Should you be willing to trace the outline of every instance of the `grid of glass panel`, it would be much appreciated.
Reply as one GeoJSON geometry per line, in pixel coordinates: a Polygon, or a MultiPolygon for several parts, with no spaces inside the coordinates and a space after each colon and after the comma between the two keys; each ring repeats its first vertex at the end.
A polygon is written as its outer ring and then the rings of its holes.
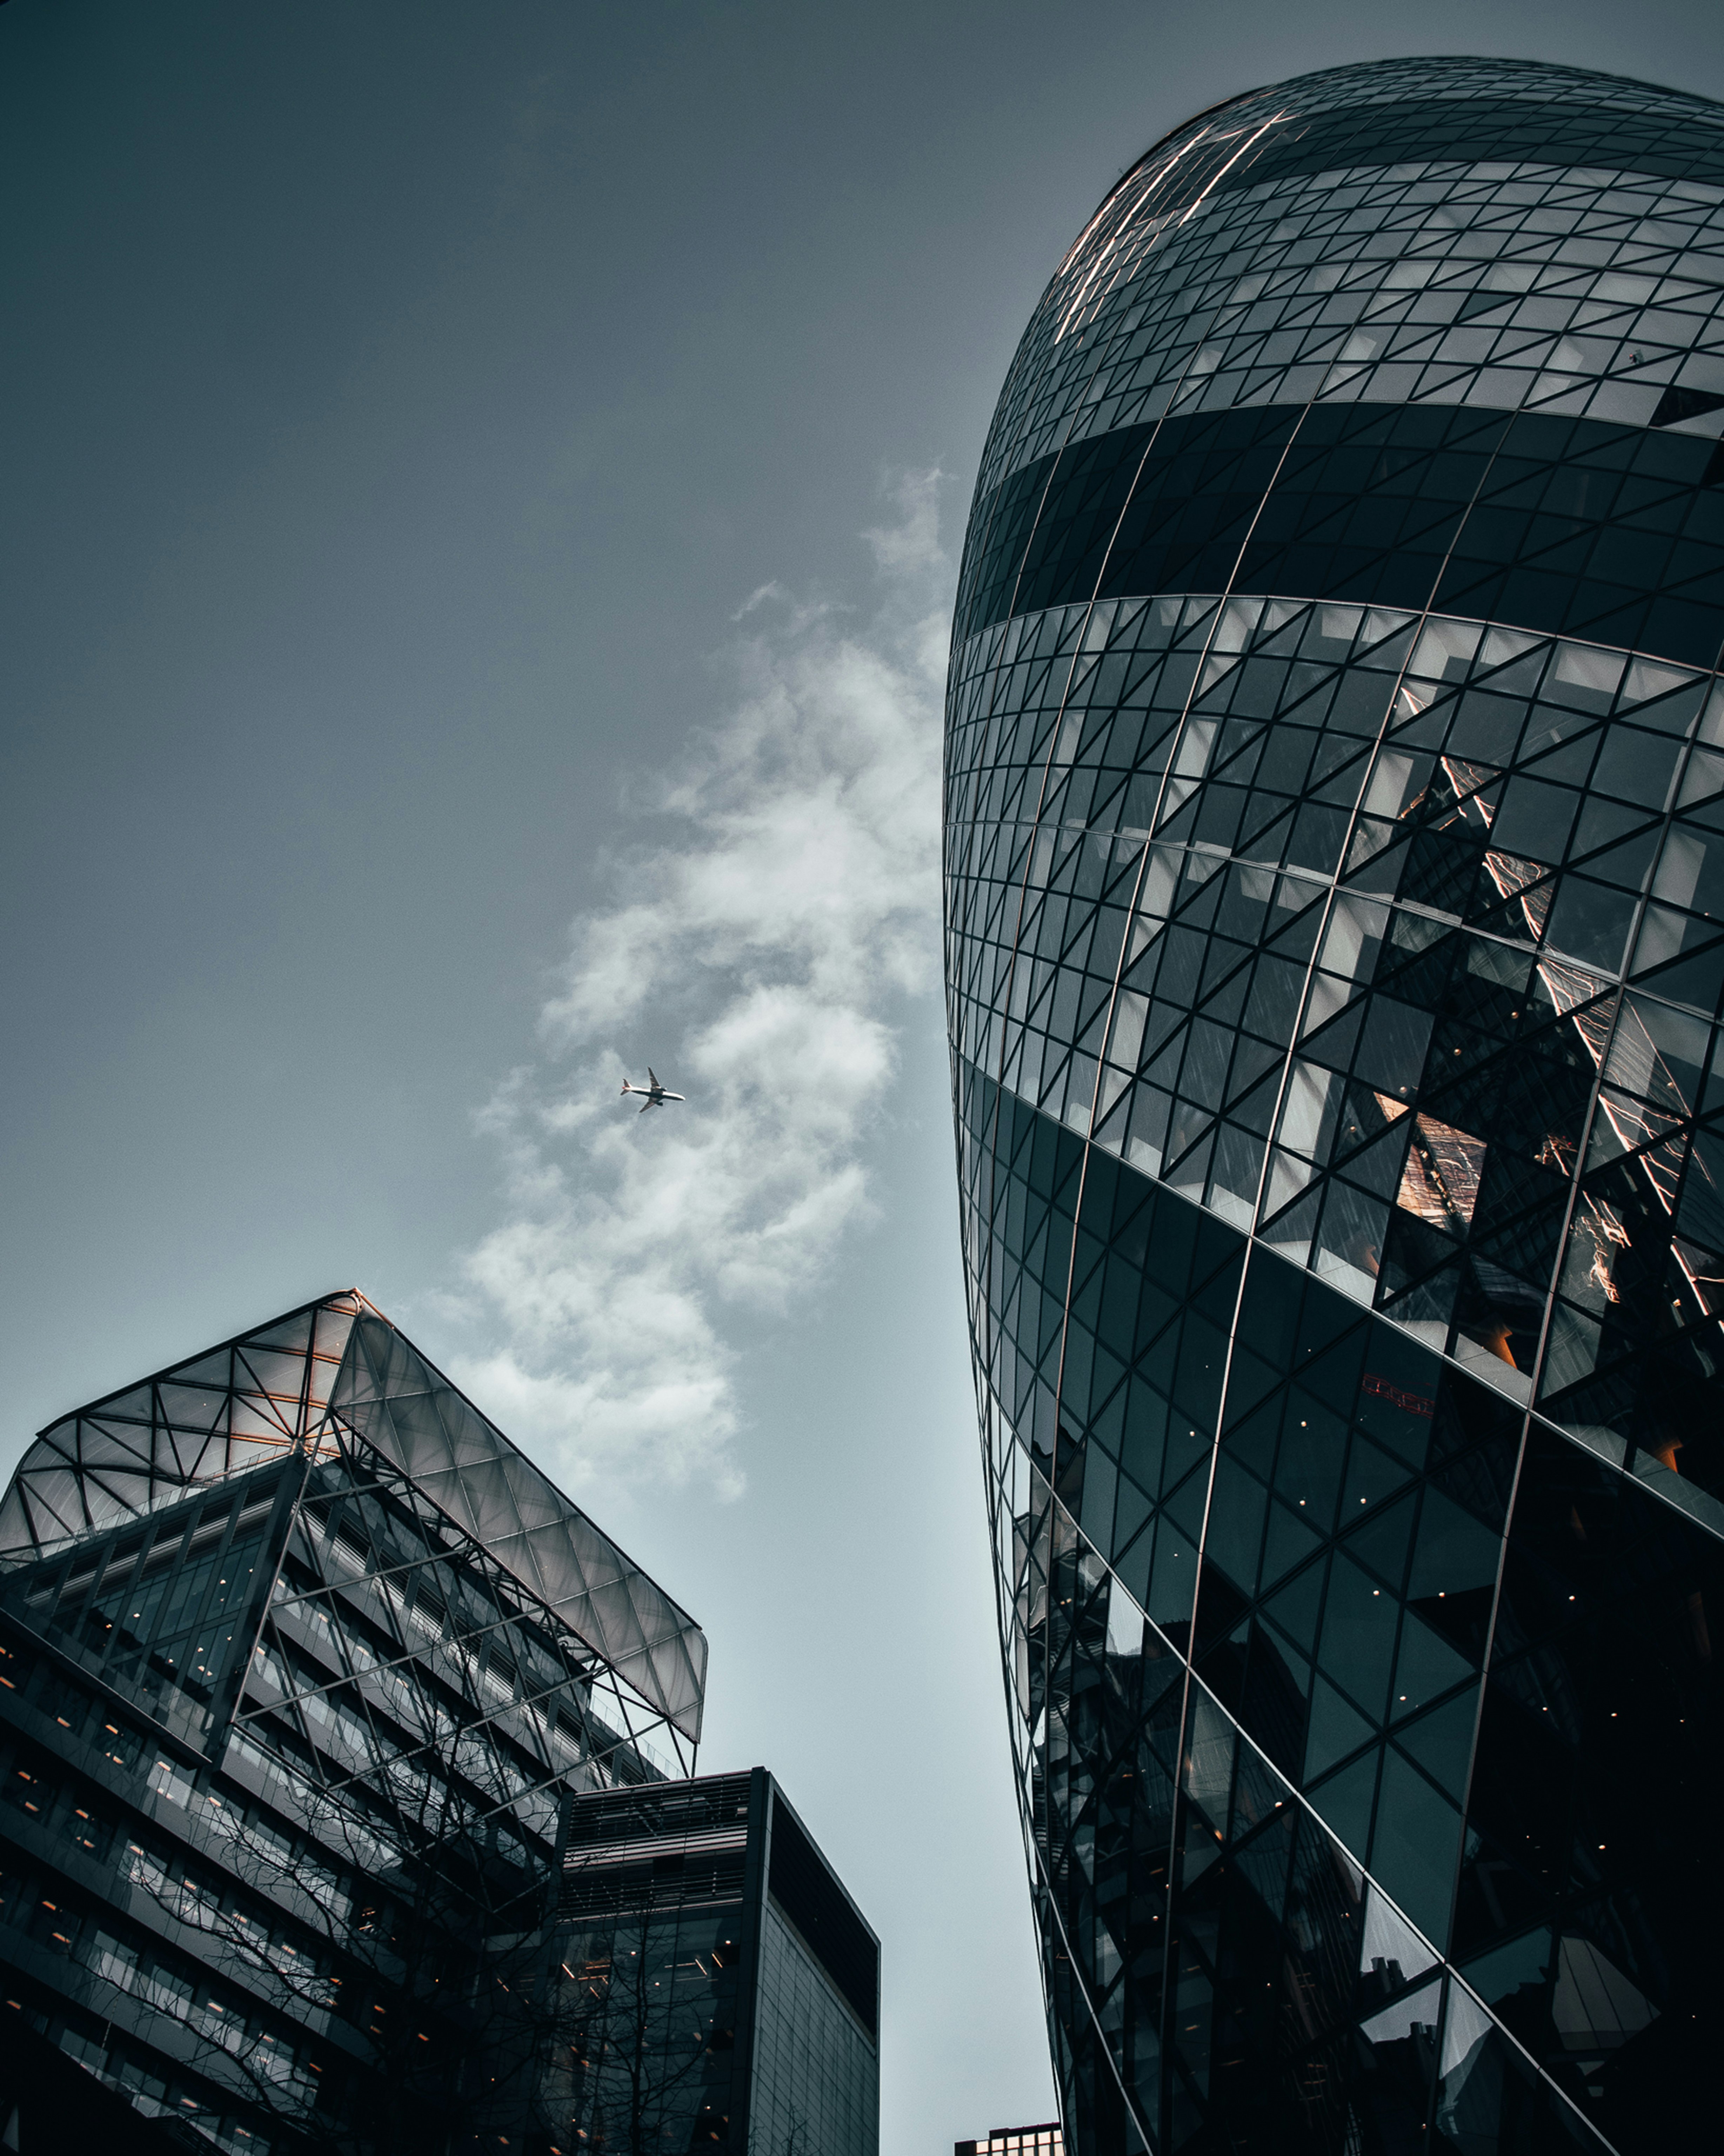
{"type": "Polygon", "coordinates": [[[747,2089],[736,2087],[738,2060],[746,2061],[753,2010],[754,1916],[748,1905],[751,1778],[747,1774],[660,1785],[636,1795],[590,1796],[569,1806],[552,1972],[555,2038],[546,2051],[538,2099],[550,2141],[560,2148],[681,2150],[741,2146],[747,2133],[747,2089]]]}
{"type": "Polygon", "coordinates": [[[1063,2156],[1064,2144],[1060,2125],[1055,2122],[1035,2126],[1009,2129],[994,2129],[983,2139],[955,2143],[955,2156],[1063,2156]]]}
{"type": "Polygon", "coordinates": [[[1719,292],[1724,279],[1724,117],[1706,101],[1577,70],[1462,60],[1395,62],[1309,76],[1237,99],[1164,138],[1113,189],[1049,283],[1014,360],[985,448],[977,498],[1050,449],[1164,413],[1332,396],[1547,408],[1646,424],[1673,387],[1719,392],[1719,292]]]}
{"type": "Polygon", "coordinates": [[[641,1785],[692,1766],[705,1642],[680,1613],[360,1297],[341,1296],[300,1311],[54,1424],[27,1456],[6,1499],[9,1548],[0,1576],[0,1743],[12,1810],[0,1813],[0,1949],[17,2011],[148,2112],[174,2112],[236,2149],[393,2146],[394,2123],[428,2133],[439,2119],[514,2132],[541,2026],[531,2007],[540,1895],[569,1792],[641,1785]]]}
{"type": "Polygon", "coordinates": [[[357,1454],[406,1477],[459,1532],[480,1541],[526,1594],[586,1642],[597,1659],[692,1747],[699,1735],[707,1643],[697,1625],[357,1291],[328,1296],[254,1332],[64,1417],[44,1430],[24,1455],[0,1503],[0,1565],[18,1563],[88,1531],[175,1502],[187,1490],[288,1453],[325,1459],[357,1454]]]}
{"type": "Polygon", "coordinates": [[[750,2105],[750,2146],[791,2156],[818,2150],[822,2156],[876,2156],[879,2147],[879,2061],[876,2049],[844,2004],[802,1939],[769,1898],[762,1911],[759,1982],[750,2105]]]}
{"type": "Polygon", "coordinates": [[[971,519],[947,702],[947,975],[970,1305],[1018,1776],[1065,2119],[1074,2148],[1653,2148],[1680,2142],[1705,2097],[1720,1887],[1706,1794],[1721,1765],[1709,1628],[1724,1537],[1721,1441],[1724,906],[1710,885],[1724,826],[1723,595],[1712,221],[1724,212],[1724,112],[1698,100],[1560,70],[1445,61],[1340,70],[1240,99],[1158,145],[1109,199],[1049,289],[1007,383],[971,519]]]}
{"type": "Polygon", "coordinates": [[[562,1887],[551,1968],[555,2028],[540,2084],[540,2115],[553,2148],[684,2151],[745,2148],[760,2156],[875,2156],[879,2146],[878,1943],[765,1772],[664,1784],[577,1799],[567,1808],[562,1887]]]}

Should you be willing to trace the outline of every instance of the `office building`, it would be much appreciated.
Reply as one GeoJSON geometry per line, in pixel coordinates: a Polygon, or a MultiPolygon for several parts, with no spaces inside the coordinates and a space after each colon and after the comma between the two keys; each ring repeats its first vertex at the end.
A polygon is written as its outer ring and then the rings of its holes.
{"type": "Polygon", "coordinates": [[[1075,2152],[1645,2152],[1702,2146],[1714,2135],[1724,1897],[1716,1631],[1724,1611],[1724,108],[1672,90],[1526,63],[1432,59],[1337,69],[1229,100],[1173,131],[1113,187],[1052,277],[1013,362],[984,451],[961,573],[947,710],[946,951],[963,1240],[1012,1741],[1066,2138],[1075,2152]]]}
{"type": "Polygon", "coordinates": [[[954,2156],[1063,2156],[1064,2144],[1061,2125],[1057,2121],[1017,2128],[993,2128],[985,2138],[954,2143],[954,2156]]]}
{"type": "Polygon", "coordinates": [[[361,1296],[333,1295],[55,1422],[25,1454],[0,1507],[0,2028],[13,2059],[49,2043],[176,2137],[250,2155],[493,2148],[521,2118],[556,2017],[538,1976],[562,1808],[572,1793],[615,1792],[691,1773],[700,1732],[706,1648],[698,1627],[361,1296]]]}
{"type": "Polygon", "coordinates": [[[749,1774],[619,1787],[572,1799],[567,1809],[561,1892],[550,1961],[558,2037],[541,2095],[547,2133],[568,2148],[688,2152],[726,2148],[757,2156],[876,2156],[879,2146],[879,1943],[769,1774],[762,1768],[749,1774]]]}

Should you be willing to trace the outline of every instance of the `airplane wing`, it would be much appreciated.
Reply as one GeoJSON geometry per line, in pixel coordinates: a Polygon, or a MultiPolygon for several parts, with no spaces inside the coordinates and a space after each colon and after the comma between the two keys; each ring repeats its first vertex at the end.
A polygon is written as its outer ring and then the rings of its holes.
{"type": "Polygon", "coordinates": [[[649,1083],[654,1090],[659,1089],[659,1082],[657,1079],[655,1073],[652,1070],[651,1066],[648,1066],[649,1083]]]}
{"type": "Polygon", "coordinates": [[[649,1097],[644,1104],[639,1113],[644,1114],[659,1103],[655,1097],[649,1097]]]}

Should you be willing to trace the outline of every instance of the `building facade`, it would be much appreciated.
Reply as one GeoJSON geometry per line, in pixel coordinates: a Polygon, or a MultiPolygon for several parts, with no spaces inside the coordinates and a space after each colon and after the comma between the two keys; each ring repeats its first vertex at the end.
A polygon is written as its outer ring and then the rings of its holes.
{"type": "Polygon", "coordinates": [[[1058,2121],[1017,2128],[994,2128],[983,2138],[955,2143],[953,2156],[1064,2156],[1065,2146],[1061,2125],[1058,2121]]]}
{"type": "Polygon", "coordinates": [[[630,1786],[572,1799],[567,1809],[560,1902],[549,1963],[558,2032],[541,2100],[547,2133],[574,2148],[664,2152],[664,2156],[726,2148],[753,2156],[877,2156],[879,2146],[879,1942],[768,1774],[749,1774],[630,1786]]]}
{"type": "Polygon", "coordinates": [[[1442,59],[1334,69],[1235,99],[1174,130],[1114,187],[1052,278],[1013,360],[986,446],[964,552],[950,671],[946,757],[947,967],[964,1247],[1012,1739],[1067,2138],[1075,2151],[1643,2152],[1701,2145],[1713,2111],[1724,1902],[1716,1639],[1724,1573],[1724,108],[1646,85],[1529,64],[1442,59]]]}
{"type": "Polygon", "coordinates": [[[0,1510],[0,2022],[12,2051],[49,2043],[186,2143],[264,2156],[495,2148],[500,2134],[530,2156],[566,2156],[530,2101],[557,2004],[541,1980],[546,1907],[563,1805],[572,1793],[629,1789],[691,1773],[700,1732],[706,1645],[699,1628],[362,1297],[331,1296],[52,1424],[24,1455],[0,1510]]]}

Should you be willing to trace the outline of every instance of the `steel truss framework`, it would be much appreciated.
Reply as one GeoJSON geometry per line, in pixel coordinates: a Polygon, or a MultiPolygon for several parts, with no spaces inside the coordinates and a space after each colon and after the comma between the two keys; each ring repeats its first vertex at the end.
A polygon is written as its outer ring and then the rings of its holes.
{"type": "Polygon", "coordinates": [[[686,1746],[698,1743],[706,1648],[700,1630],[357,1291],[329,1296],[49,1425],[24,1456],[0,1506],[0,1559],[31,1562],[71,1538],[151,1512],[198,1487],[290,1453],[316,1464],[343,1458],[365,1478],[393,1473],[439,1512],[447,1532],[479,1548],[560,1631],[570,1633],[636,1702],[634,1715],[663,1721],[686,1746]]]}
{"type": "Polygon", "coordinates": [[[409,1847],[443,1845],[453,1830],[502,1835],[524,1868],[544,1861],[567,1789],[693,1771],[694,1747],[537,1602],[479,1540],[458,1530],[408,1477],[372,1451],[341,1440],[343,1471],[312,1466],[295,1502],[284,1553],[233,1725],[409,1847]]]}
{"type": "Polygon", "coordinates": [[[358,1295],[330,1296],[54,1423],[25,1456],[0,1508],[0,1646],[8,1790],[28,1830],[8,1824],[0,1855],[0,1945],[35,2025],[148,2111],[171,2089],[225,2146],[269,2146],[279,2131],[366,2134],[385,2084],[428,2118],[454,2103],[512,2136],[531,2126],[533,1957],[562,1804],[570,1794],[637,1786],[695,1770],[706,1641],[690,1621],[358,1295]],[[50,1983],[28,1976],[37,1903],[52,1914],[50,1983]],[[23,1892],[30,1866],[53,1867],[64,1843],[83,1870],[23,1892]]]}

